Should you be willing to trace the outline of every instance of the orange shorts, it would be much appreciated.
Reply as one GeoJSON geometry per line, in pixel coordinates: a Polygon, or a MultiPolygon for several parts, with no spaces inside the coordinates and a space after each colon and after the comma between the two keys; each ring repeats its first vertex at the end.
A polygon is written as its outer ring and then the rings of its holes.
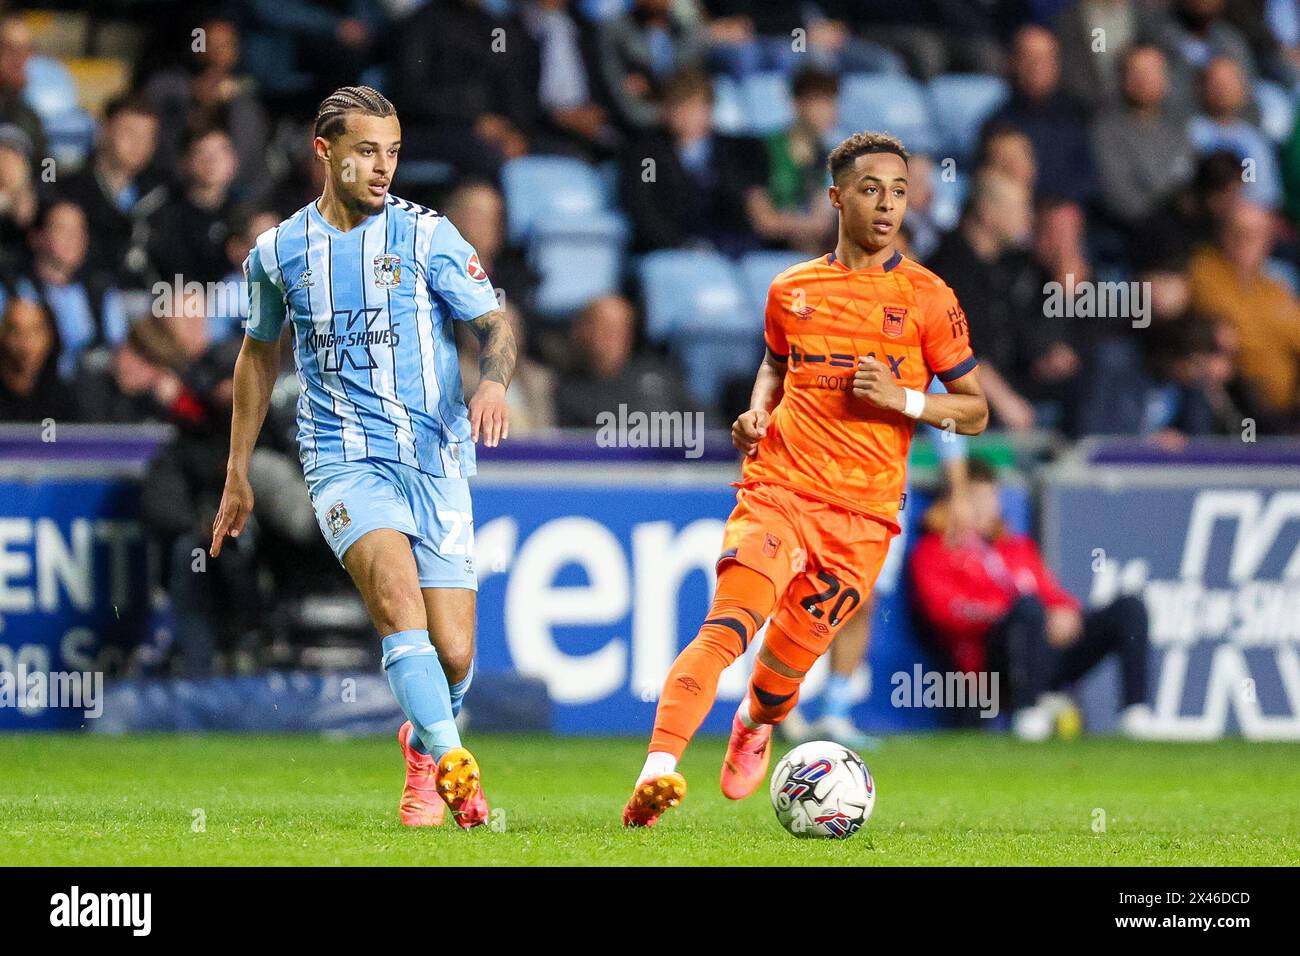
{"type": "Polygon", "coordinates": [[[761,484],[738,488],[736,506],[726,523],[719,567],[733,560],[766,576],[773,586],[777,600],[770,619],[797,644],[815,658],[826,652],[840,627],[868,597],[887,554],[894,533],[884,522],[798,493],[779,485],[761,484]]]}

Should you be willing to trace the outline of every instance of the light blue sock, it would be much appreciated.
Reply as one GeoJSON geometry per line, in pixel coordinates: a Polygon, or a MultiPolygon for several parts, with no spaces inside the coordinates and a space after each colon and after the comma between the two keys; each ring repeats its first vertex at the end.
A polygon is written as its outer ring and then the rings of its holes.
{"type": "Polygon", "coordinates": [[[472,660],[468,670],[463,679],[450,686],[450,700],[453,717],[458,717],[461,711],[463,700],[472,682],[474,674],[474,664],[472,660]]]}
{"type": "Polygon", "coordinates": [[[437,654],[431,643],[427,630],[417,629],[395,633],[383,639],[383,664],[392,690],[402,710],[413,726],[415,739],[411,745],[418,751],[432,754],[436,759],[461,744],[452,713],[448,683],[437,654]]]}
{"type": "Polygon", "coordinates": [[[853,696],[851,686],[851,677],[839,674],[831,673],[823,693],[823,718],[848,718],[853,704],[853,696]]]}

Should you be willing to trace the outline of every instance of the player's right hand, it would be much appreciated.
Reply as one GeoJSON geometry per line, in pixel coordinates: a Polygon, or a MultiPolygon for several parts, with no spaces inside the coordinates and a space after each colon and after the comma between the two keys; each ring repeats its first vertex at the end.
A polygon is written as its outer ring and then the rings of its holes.
{"type": "Polygon", "coordinates": [[[501,440],[508,438],[509,426],[509,405],[506,397],[507,391],[505,386],[498,382],[484,379],[476,390],[468,405],[471,430],[471,441],[477,442],[481,434],[485,447],[496,447],[501,440]]]}
{"type": "Polygon", "coordinates": [[[755,454],[760,440],[765,436],[770,420],[770,414],[765,411],[752,409],[742,413],[733,424],[731,434],[733,445],[746,456],[755,454]]]}
{"type": "Polygon", "coordinates": [[[219,556],[226,536],[237,538],[242,531],[252,511],[254,498],[252,488],[245,474],[228,473],[219,508],[214,520],[210,556],[214,558],[219,556]]]}

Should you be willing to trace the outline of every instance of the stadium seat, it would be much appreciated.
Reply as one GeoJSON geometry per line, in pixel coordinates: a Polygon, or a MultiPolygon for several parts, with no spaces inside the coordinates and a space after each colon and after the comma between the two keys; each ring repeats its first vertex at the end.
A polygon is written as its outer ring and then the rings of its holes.
{"type": "Polygon", "coordinates": [[[872,48],[872,65],[865,71],[873,73],[878,72],[905,75],[909,73],[907,62],[904,56],[896,51],[881,44],[872,42],[868,44],[872,48]]]}
{"type": "Polygon", "coordinates": [[[762,135],[786,128],[793,122],[794,114],[790,82],[785,73],[771,71],[751,73],[740,80],[740,89],[745,115],[745,132],[750,135],[762,135]]]}
{"type": "Polygon", "coordinates": [[[933,152],[939,145],[924,88],[907,76],[891,74],[850,74],[842,77],[839,100],[841,132],[845,135],[864,130],[885,131],[900,138],[910,152],[933,152]]]}
{"type": "Polygon", "coordinates": [[[940,138],[939,149],[962,159],[971,157],[976,150],[980,128],[987,118],[999,108],[1009,95],[1009,87],[1003,78],[981,74],[947,74],[934,77],[928,82],[927,91],[933,116],[940,138]]]}
{"type": "Polygon", "coordinates": [[[93,145],[95,126],[93,119],[80,107],[80,94],[76,80],[70,70],[59,59],[34,54],[29,60],[26,67],[27,84],[24,93],[24,101],[40,117],[53,157],[61,167],[75,169],[83,162],[93,145]]]}
{"type": "Polygon", "coordinates": [[[942,232],[956,227],[961,214],[969,187],[969,178],[958,171],[952,180],[944,180],[942,165],[935,169],[932,180],[933,194],[931,213],[935,224],[942,232]]]}
{"type": "Polygon", "coordinates": [[[26,65],[26,86],[24,90],[24,99],[28,106],[39,115],[43,122],[51,118],[80,109],[80,103],[76,80],[66,66],[56,58],[38,55],[32,55],[26,65]]]}
{"type": "Polygon", "coordinates": [[[631,10],[633,6],[632,0],[579,0],[577,7],[579,11],[586,20],[595,23],[618,18],[631,10]]]}
{"type": "Polygon", "coordinates": [[[556,156],[524,156],[510,161],[503,166],[501,177],[506,208],[509,240],[515,245],[524,246],[537,227],[547,219],[560,215],[575,217],[598,213],[606,209],[606,187],[596,169],[581,160],[556,156]]]}
{"type": "Polygon", "coordinates": [[[741,281],[751,309],[756,316],[762,316],[766,307],[768,287],[778,274],[793,265],[808,260],[811,256],[800,252],[780,250],[755,252],[744,255],[739,263],[741,281]]]}
{"type": "Polygon", "coordinates": [[[742,135],[747,132],[747,121],[744,100],[738,83],[732,76],[720,75],[714,79],[714,95],[713,126],[716,131],[729,135],[742,135]]]}
{"type": "Polygon", "coordinates": [[[760,323],[758,327],[746,333],[711,331],[677,334],[671,340],[671,352],[683,370],[688,391],[693,401],[704,406],[719,404],[726,383],[737,378],[745,378],[751,383],[762,358],[763,348],[760,323]]]}
{"type": "Polygon", "coordinates": [[[688,387],[694,401],[710,404],[716,400],[721,387],[731,375],[753,372],[761,346],[762,314],[753,309],[743,291],[737,270],[730,260],[716,253],[679,250],[666,250],[648,254],[641,260],[640,273],[645,304],[647,336],[653,341],[666,342],[686,373],[688,387]]]}
{"type": "Polygon", "coordinates": [[[529,260],[540,279],[533,305],[545,317],[552,320],[569,319],[598,296],[618,291],[623,267],[623,252],[628,233],[626,222],[617,213],[605,212],[576,221],[562,216],[539,227],[530,245],[529,260]]]}
{"type": "Polygon", "coordinates": [[[672,333],[685,328],[724,328],[739,330],[755,328],[755,321],[739,283],[736,270],[731,261],[717,253],[686,250],[662,250],[643,255],[638,270],[644,297],[647,335],[652,341],[665,342],[672,333]]]}
{"type": "Polygon", "coordinates": [[[1300,107],[1300,100],[1295,100],[1284,86],[1268,80],[1258,80],[1253,87],[1254,96],[1260,112],[1260,128],[1273,143],[1281,143],[1288,138],[1294,125],[1297,108],[1300,107]]]}

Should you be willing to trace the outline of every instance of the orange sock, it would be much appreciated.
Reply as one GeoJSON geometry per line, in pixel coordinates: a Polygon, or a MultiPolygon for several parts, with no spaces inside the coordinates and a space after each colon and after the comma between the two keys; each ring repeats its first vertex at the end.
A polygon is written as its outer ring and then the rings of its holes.
{"type": "Polygon", "coordinates": [[[769,624],[764,643],[765,650],[785,667],[801,672],[799,677],[790,677],[775,670],[759,657],[755,662],[749,685],[749,703],[748,716],[753,724],[775,724],[781,722],[796,705],[799,689],[807,672],[816,660],[816,656],[792,640],[774,621],[769,624]]]}
{"type": "Polygon", "coordinates": [[[775,601],[774,587],[764,575],[738,563],[728,562],[719,573],[715,595],[708,617],[693,640],[677,657],[666,679],[657,709],[654,728],[649,748],[650,752],[665,752],[679,758],[713,705],[721,672],[743,654],[753,636],[771,611],[775,601]]]}
{"type": "Polygon", "coordinates": [[[803,677],[794,678],[778,673],[760,660],[755,660],[754,668],[749,685],[749,719],[754,724],[776,724],[781,722],[796,705],[803,677]]]}

